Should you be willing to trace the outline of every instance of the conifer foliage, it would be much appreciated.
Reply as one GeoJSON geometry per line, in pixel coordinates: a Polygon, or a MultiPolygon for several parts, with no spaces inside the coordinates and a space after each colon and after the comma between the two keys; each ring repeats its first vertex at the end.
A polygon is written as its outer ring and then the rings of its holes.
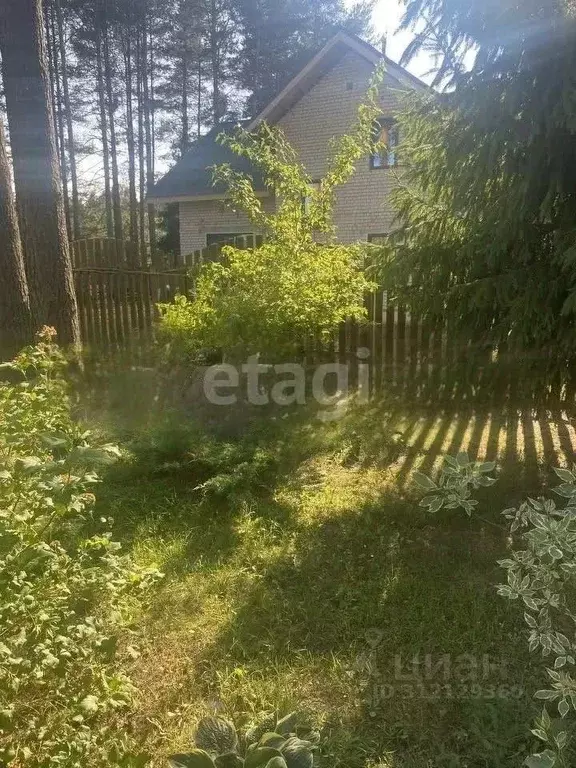
{"type": "Polygon", "coordinates": [[[412,99],[402,119],[404,176],[394,198],[402,225],[385,250],[382,264],[384,279],[424,314],[435,317],[447,315],[464,334],[489,347],[512,351],[530,370],[565,376],[575,352],[573,328],[576,308],[576,110],[573,75],[576,59],[576,24],[567,7],[557,0],[532,0],[526,3],[449,0],[408,0],[404,25],[419,24],[420,33],[407,53],[408,58],[422,46],[439,55],[438,82],[448,82],[453,86],[442,94],[412,99]],[[463,51],[476,54],[470,72],[462,70],[463,51]]]}

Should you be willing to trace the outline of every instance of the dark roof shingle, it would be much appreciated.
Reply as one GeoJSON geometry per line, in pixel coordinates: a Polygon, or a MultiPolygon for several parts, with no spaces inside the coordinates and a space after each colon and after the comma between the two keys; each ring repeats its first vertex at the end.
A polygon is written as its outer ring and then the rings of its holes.
{"type": "Polygon", "coordinates": [[[172,168],[161,178],[156,183],[149,192],[149,199],[173,198],[219,194],[223,194],[227,191],[222,184],[213,184],[212,166],[228,163],[236,170],[251,175],[255,190],[265,190],[262,175],[246,158],[240,157],[217,141],[218,135],[223,132],[230,133],[242,122],[228,122],[219,125],[197,140],[194,144],[172,168]]]}

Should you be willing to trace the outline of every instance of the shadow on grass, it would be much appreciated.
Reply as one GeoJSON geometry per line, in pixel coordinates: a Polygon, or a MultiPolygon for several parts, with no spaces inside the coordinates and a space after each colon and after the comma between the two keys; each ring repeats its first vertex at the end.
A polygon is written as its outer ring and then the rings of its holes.
{"type": "MultiPolygon", "coordinates": [[[[242,676],[258,680],[259,693],[242,693],[238,679],[223,696],[232,695],[236,709],[248,706],[251,695],[270,701],[282,685],[294,687],[281,693],[291,705],[318,705],[327,714],[328,765],[353,767],[366,765],[368,758],[390,768],[499,768],[519,765],[533,747],[530,726],[539,709],[532,697],[545,678],[544,665],[528,652],[521,610],[496,595],[495,585],[504,578],[496,562],[507,554],[507,531],[499,514],[504,508],[540,491],[550,465],[572,461],[575,434],[565,413],[543,415],[512,409],[507,412],[487,410],[413,416],[403,422],[405,451],[396,461],[395,483],[376,501],[302,528],[242,600],[233,617],[214,640],[203,661],[209,670],[226,666],[242,670],[242,676]],[[499,484],[479,495],[484,518],[467,518],[460,512],[442,512],[430,520],[409,493],[409,476],[416,467],[431,472],[439,455],[467,450],[472,459],[499,459],[499,484]],[[430,674],[420,672],[398,675],[415,658],[432,666],[430,674]],[[464,658],[473,662],[474,672],[460,669],[464,658]]],[[[372,424],[371,440],[377,443],[380,435],[374,412],[365,411],[364,422],[372,424]]],[[[219,690],[205,674],[205,696],[216,696],[219,690]]],[[[399,427],[398,413],[385,426],[399,427]]],[[[363,420],[356,420],[356,435],[361,434],[363,420]]]]}
{"type": "Polygon", "coordinates": [[[502,578],[495,561],[506,553],[505,531],[454,514],[431,521],[391,494],[378,503],[325,522],[299,536],[294,546],[276,561],[245,598],[233,618],[217,638],[204,661],[213,670],[225,663],[261,680],[265,696],[279,670],[290,669],[293,690],[284,692],[294,705],[318,702],[331,715],[324,732],[330,732],[331,766],[364,766],[367,753],[382,760],[387,753],[397,754],[390,766],[511,766],[527,745],[537,661],[530,660],[522,632],[522,617],[495,594],[494,585],[502,578]],[[411,687],[397,677],[397,667],[406,668],[414,657],[437,664],[447,657],[452,669],[447,679],[441,667],[429,677],[413,678],[411,687]],[[478,665],[476,677],[462,676],[454,666],[466,654],[478,665]],[[493,719],[492,726],[482,732],[480,723],[493,719]],[[486,673],[486,658],[492,666],[486,673]],[[417,683],[424,682],[424,694],[417,683]]]}
{"type": "Polygon", "coordinates": [[[152,659],[157,680],[179,671],[182,688],[168,686],[158,694],[158,711],[177,710],[183,699],[193,698],[194,717],[204,702],[220,698],[229,714],[242,718],[269,707],[302,705],[326,713],[327,767],[359,768],[371,760],[387,768],[506,768],[519,765],[530,748],[529,731],[535,708],[531,696],[545,677],[541,663],[527,653],[521,611],[496,595],[495,586],[503,577],[495,562],[505,555],[507,542],[500,511],[530,494],[539,494],[551,466],[572,461],[576,436],[568,415],[513,408],[419,408],[382,402],[351,410],[338,423],[324,424],[306,412],[290,413],[286,419],[264,420],[240,440],[274,457],[273,468],[258,487],[232,484],[230,493],[222,498],[201,493],[191,468],[150,476],[149,464],[118,468],[106,478],[100,503],[118,519],[125,542],[138,550],[140,559],[159,559],[168,576],[164,594],[153,607],[149,618],[166,634],[173,618],[182,628],[169,643],[153,645],[152,654],[166,655],[165,668],[152,659]],[[467,450],[472,459],[497,459],[499,482],[480,496],[483,520],[445,511],[430,520],[418,506],[410,485],[413,471],[436,472],[442,455],[467,450]],[[342,470],[360,482],[331,512],[325,499],[322,514],[307,514],[307,495],[331,488],[342,470]],[[430,658],[436,674],[406,691],[395,677],[398,660],[402,667],[413,657],[430,658]],[[447,654],[452,665],[462,654],[493,663],[485,677],[470,680],[454,670],[446,680],[441,662],[447,654]],[[374,471],[389,479],[369,502],[361,482],[374,471]],[[244,518],[256,523],[248,534],[238,523],[244,518]]]}

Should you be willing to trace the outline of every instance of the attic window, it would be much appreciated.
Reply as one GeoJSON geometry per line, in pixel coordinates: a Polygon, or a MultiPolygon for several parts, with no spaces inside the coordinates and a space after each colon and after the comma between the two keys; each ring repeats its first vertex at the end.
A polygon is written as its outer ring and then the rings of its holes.
{"type": "Polygon", "coordinates": [[[354,84],[352,81],[348,81],[346,84],[346,90],[349,91],[353,91],[354,89],[354,84]]]}
{"type": "Polygon", "coordinates": [[[390,168],[398,165],[397,147],[399,142],[398,125],[391,119],[380,119],[376,125],[376,137],[381,145],[379,149],[370,156],[370,169],[390,168]]]}

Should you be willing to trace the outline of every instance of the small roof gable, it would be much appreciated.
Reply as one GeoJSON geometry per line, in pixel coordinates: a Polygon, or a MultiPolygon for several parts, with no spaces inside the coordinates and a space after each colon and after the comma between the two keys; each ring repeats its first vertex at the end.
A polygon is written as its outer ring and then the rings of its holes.
{"type": "Polygon", "coordinates": [[[237,171],[252,175],[255,189],[265,191],[262,174],[245,158],[239,156],[217,141],[218,135],[223,132],[231,132],[239,125],[246,125],[248,121],[241,122],[225,122],[213,128],[206,134],[198,139],[163,177],[159,179],[149,193],[149,199],[163,201],[205,196],[214,197],[225,196],[226,190],[222,184],[213,184],[213,166],[228,163],[237,171]]]}
{"type": "Polygon", "coordinates": [[[354,35],[341,31],[331,38],[326,44],[308,63],[263,110],[248,124],[248,130],[253,130],[263,121],[275,123],[294,106],[307,91],[349,51],[355,52],[375,66],[385,60],[386,66],[386,76],[396,81],[399,85],[409,89],[429,90],[428,86],[412,74],[377,50],[374,46],[354,35]]]}

